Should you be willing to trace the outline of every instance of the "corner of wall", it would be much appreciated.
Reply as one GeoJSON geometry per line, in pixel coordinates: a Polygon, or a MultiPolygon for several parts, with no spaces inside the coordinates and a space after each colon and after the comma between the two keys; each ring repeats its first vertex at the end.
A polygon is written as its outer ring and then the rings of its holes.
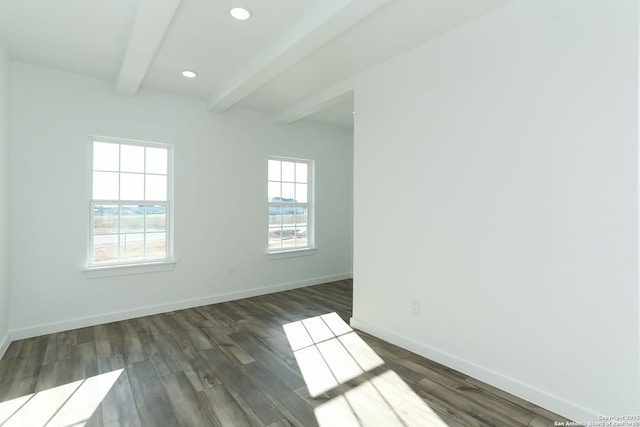
{"type": "Polygon", "coordinates": [[[573,402],[568,401],[556,395],[509,377],[468,360],[463,359],[389,330],[356,318],[352,317],[349,324],[354,328],[406,349],[426,358],[456,370],[521,398],[556,413],[561,414],[575,420],[593,420],[598,419],[598,414],[573,402]]]}
{"type": "Polygon", "coordinates": [[[0,338],[0,360],[3,357],[12,341],[10,332],[9,332],[2,338],[0,338]]]}
{"type": "Polygon", "coordinates": [[[4,354],[11,342],[10,283],[10,229],[10,195],[11,191],[10,182],[10,121],[10,94],[11,90],[10,81],[10,57],[0,41],[0,96],[1,103],[0,108],[0,228],[0,359],[4,354]]]}

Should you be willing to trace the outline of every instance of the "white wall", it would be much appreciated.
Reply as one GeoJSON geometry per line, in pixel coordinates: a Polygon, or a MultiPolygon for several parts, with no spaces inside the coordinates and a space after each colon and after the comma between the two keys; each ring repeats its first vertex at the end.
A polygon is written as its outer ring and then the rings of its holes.
{"type": "Polygon", "coordinates": [[[354,241],[354,325],[499,386],[578,421],[603,415],[640,414],[638,251],[638,87],[638,1],[518,0],[364,74],[356,86],[354,241]],[[420,302],[420,315],[412,315],[410,308],[413,300],[420,302]]]}
{"type": "Polygon", "coordinates": [[[269,116],[239,110],[220,115],[208,113],[204,101],[143,90],[135,98],[116,96],[110,82],[14,62],[12,86],[12,261],[12,328],[16,338],[82,325],[262,293],[351,276],[352,266],[352,133],[304,122],[288,126],[273,125],[269,116]],[[82,274],[86,264],[86,242],[88,230],[87,149],[88,135],[100,135],[175,144],[175,255],[180,260],[174,271],[114,278],[88,279],[82,274]],[[271,261],[266,255],[266,167],[268,155],[291,156],[316,160],[316,241],[318,248],[316,255],[271,261]],[[235,268],[235,276],[229,277],[229,267],[235,268]]]}
{"type": "Polygon", "coordinates": [[[9,256],[9,195],[10,189],[9,178],[10,130],[9,132],[10,118],[10,60],[4,48],[0,43],[0,358],[4,353],[10,342],[10,316],[9,311],[10,307],[9,256]]]}

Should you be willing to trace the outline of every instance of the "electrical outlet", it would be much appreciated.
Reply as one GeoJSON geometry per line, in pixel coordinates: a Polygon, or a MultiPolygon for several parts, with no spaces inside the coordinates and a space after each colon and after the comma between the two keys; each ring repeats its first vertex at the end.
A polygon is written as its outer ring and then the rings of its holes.
{"type": "Polygon", "coordinates": [[[420,303],[418,300],[412,300],[411,303],[411,314],[415,315],[419,315],[421,310],[420,303]]]}
{"type": "Polygon", "coordinates": [[[235,275],[235,267],[231,266],[228,269],[228,277],[234,277],[235,275]]]}

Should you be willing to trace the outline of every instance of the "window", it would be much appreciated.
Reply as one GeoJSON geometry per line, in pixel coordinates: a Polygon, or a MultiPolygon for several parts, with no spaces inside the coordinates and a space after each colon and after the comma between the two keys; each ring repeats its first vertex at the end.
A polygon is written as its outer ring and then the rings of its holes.
{"type": "Polygon", "coordinates": [[[91,146],[91,192],[90,215],[91,221],[89,267],[139,264],[169,261],[172,255],[170,225],[172,185],[171,167],[172,163],[172,145],[127,141],[111,140],[102,138],[93,140],[91,146]]]}
{"type": "Polygon", "coordinates": [[[313,207],[312,203],[313,187],[312,179],[313,173],[313,162],[308,160],[278,158],[272,157],[268,161],[268,252],[275,252],[313,248],[313,207]]]}

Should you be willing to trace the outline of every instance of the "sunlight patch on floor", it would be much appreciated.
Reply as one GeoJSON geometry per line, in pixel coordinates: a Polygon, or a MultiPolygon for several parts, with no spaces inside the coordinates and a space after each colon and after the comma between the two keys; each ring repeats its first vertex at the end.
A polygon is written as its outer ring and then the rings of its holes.
{"type": "Polygon", "coordinates": [[[394,372],[389,370],[329,401],[315,408],[315,414],[320,427],[343,426],[370,426],[399,427],[415,426],[428,427],[447,427],[446,423],[394,372]]]}
{"type": "Polygon", "coordinates": [[[360,379],[361,383],[316,407],[314,411],[320,427],[332,427],[338,425],[342,427],[363,426],[405,427],[410,426],[433,427],[447,427],[446,423],[424,402],[398,374],[390,369],[370,379],[358,378],[373,370],[384,365],[384,361],[366,343],[354,330],[335,313],[331,313],[290,323],[283,326],[311,397],[316,397],[326,392],[338,393],[337,387],[349,381],[360,379]]]}
{"type": "Polygon", "coordinates": [[[23,426],[36,427],[53,427],[84,426],[123,372],[123,368],[106,373],[70,383],[4,402],[0,402],[0,426],[5,427],[23,426]]]}
{"type": "Polygon", "coordinates": [[[382,359],[369,347],[362,340],[335,312],[283,325],[289,341],[311,396],[315,397],[332,389],[384,363],[382,359]]]}

